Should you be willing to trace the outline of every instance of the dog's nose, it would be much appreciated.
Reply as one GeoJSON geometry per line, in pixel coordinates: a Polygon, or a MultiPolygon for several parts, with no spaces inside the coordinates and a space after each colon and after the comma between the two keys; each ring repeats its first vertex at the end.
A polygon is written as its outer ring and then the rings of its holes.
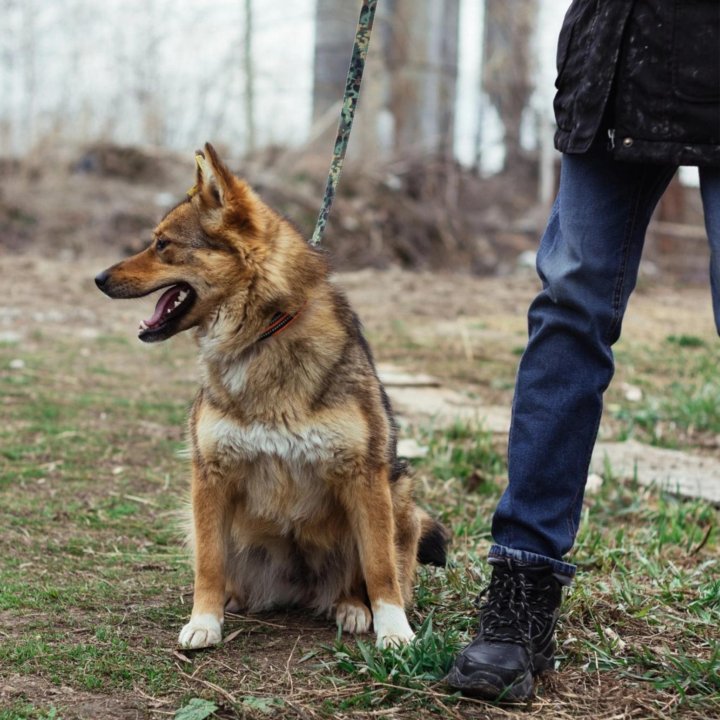
{"type": "Polygon", "coordinates": [[[105,270],[97,274],[95,278],[95,282],[98,288],[102,290],[107,281],[109,277],[109,274],[107,270],[105,270]]]}

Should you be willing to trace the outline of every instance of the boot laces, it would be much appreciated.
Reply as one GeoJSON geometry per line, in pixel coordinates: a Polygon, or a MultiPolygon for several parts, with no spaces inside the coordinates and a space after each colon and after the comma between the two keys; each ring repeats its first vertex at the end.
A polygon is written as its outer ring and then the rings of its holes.
{"type": "Polygon", "coordinates": [[[489,584],[477,597],[476,604],[479,608],[480,631],[484,639],[493,641],[506,642],[531,646],[534,637],[549,620],[546,598],[533,581],[521,572],[505,572],[496,569],[489,584]],[[481,606],[480,602],[483,598],[487,598],[481,606]]]}

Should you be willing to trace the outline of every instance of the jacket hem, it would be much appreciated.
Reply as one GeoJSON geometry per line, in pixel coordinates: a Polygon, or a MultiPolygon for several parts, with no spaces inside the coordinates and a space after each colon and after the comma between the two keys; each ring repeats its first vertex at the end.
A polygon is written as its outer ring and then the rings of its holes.
{"type": "Polygon", "coordinates": [[[652,141],[633,139],[632,145],[626,146],[619,135],[613,153],[614,160],[628,162],[641,162],[681,166],[703,166],[720,167],[720,144],[706,144],[652,141]]]}

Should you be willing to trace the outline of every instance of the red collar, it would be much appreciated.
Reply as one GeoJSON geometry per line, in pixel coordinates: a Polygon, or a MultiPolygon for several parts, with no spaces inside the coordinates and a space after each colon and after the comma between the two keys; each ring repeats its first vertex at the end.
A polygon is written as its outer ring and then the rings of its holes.
{"type": "Polygon", "coordinates": [[[258,342],[266,339],[288,327],[302,311],[307,303],[307,300],[295,314],[286,313],[281,311],[276,312],[271,319],[270,325],[264,329],[258,338],[258,342]]]}

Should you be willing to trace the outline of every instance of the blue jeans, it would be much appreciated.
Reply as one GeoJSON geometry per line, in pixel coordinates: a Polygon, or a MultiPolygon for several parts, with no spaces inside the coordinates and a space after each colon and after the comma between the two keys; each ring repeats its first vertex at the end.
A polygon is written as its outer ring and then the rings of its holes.
{"type": "MultiPolygon", "coordinates": [[[[560,188],[538,251],[537,268],[543,287],[528,311],[529,340],[518,370],[509,440],[509,483],[493,516],[492,530],[495,543],[490,550],[490,561],[496,563],[508,558],[531,564],[550,564],[560,579],[569,584],[576,566],[561,560],[573,545],[580,519],[585,483],[601,417],[603,395],[615,371],[611,347],[618,339],[627,302],[635,285],[647,226],[654,208],[677,169],[671,166],[615,162],[606,149],[597,145],[584,155],[563,155],[560,188]]],[[[701,168],[700,175],[706,226],[711,248],[710,276],[716,327],[720,333],[720,168],[701,168]]]]}

